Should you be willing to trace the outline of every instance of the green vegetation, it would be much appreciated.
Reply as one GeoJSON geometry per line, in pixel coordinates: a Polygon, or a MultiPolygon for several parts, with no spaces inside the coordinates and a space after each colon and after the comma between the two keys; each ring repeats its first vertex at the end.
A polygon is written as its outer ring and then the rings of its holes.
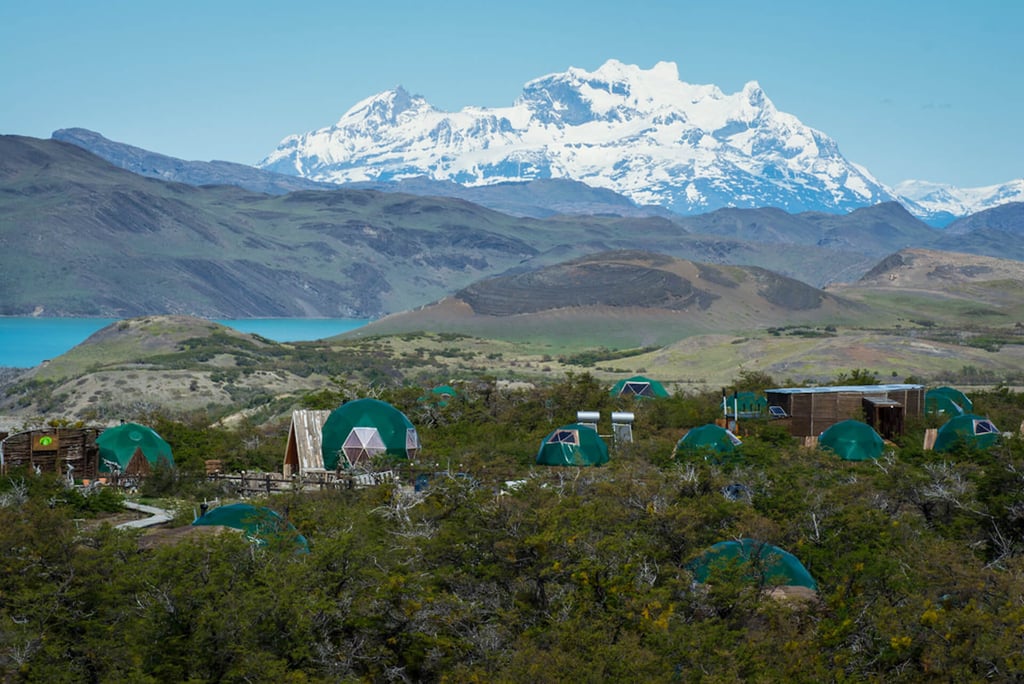
{"type": "Polygon", "coordinates": [[[878,378],[877,373],[861,368],[857,368],[847,372],[840,373],[836,376],[834,384],[838,386],[871,385],[883,384],[883,381],[878,378]]]}
{"type": "Polygon", "coordinates": [[[828,325],[822,328],[803,326],[785,326],[768,328],[767,332],[773,336],[788,335],[807,338],[832,337],[836,336],[836,327],[832,325],[828,325]]]}
{"type": "Polygon", "coordinates": [[[924,334],[920,335],[920,339],[926,339],[951,344],[959,345],[981,349],[992,352],[996,352],[1006,345],[1018,345],[1024,342],[1020,329],[990,328],[971,326],[958,326],[954,328],[938,328],[932,327],[924,334]]]}
{"type": "MultiPolygon", "coordinates": [[[[0,478],[0,677],[5,681],[281,681],[503,681],[1009,681],[1024,668],[1020,646],[1024,488],[1024,440],[1013,435],[985,453],[966,449],[941,455],[922,451],[923,421],[876,462],[846,462],[822,451],[800,447],[774,422],[747,421],[737,459],[719,465],[671,458],[682,429],[712,421],[718,413],[718,392],[678,394],[656,401],[620,403],[608,395],[606,384],[583,372],[528,390],[503,389],[485,375],[458,384],[458,395],[444,407],[417,402],[425,388],[393,385],[376,391],[417,423],[425,449],[418,463],[398,469],[405,484],[421,472],[432,475],[425,491],[393,485],[361,489],[282,493],[255,502],[280,512],[309,542],[310,554],[296,555],[288,540],[256,548],[235,533],[169,538],[110,528],[87,501],[112,490],[77,499],[55,479],[19,472],[0,478]],[[540,438],[579,409],[636,411],[635,443],[614,448],[610,463],[600,468],[542,468],[532,464],[540,438]],[[761,539],[795,555],[818,583],[817,595],[785,594],[745,566],[723,566],[704,585],[694,584],[689,564],[717,541],[742,538],[761,539]],[[750,497],[722,496],[734,484],[744,485],[750,497]]],[[[194,502],[219,494],[199,473],[204,458],[228,459],[232,469],[273,467],[283,456],[284,422],[213,427],[199,414],[133,416],[154,426],[174,446],[179,473],[157,472],[146,494],[194,502]]],[[[976,410],[1006,430],[1024,419],[1024,394],[1002,387],[972,394],[976,410]]],[[[347,393],[366,393],[366,386],[342,384],[306,397],[306,403],[329,406],[347,393]]],[[[777,384],[760,371],[745,371],[729,389],[746,390],[777,384]]],[[[872,375],[857,368],[847,378],[872,375]]]]}
{"type": "Polygon", "coordinates": [[[580,366],[593,366],[599,363],[614,360],[627,358],[657,351],[658,347],[647,347],[631,349],[613,350],[603,347],[579,352],[569,355],[560,356],[559,361],[565,365],[580,366]]]}

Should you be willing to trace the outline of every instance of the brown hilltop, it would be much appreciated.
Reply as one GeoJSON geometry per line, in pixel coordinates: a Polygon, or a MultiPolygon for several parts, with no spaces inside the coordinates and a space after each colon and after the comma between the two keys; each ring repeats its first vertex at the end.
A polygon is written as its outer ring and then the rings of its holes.
{"type": "Polygon", "coordinates": [[[952,307],[968,307],[972,320],[976,322],[981,311],[997,318],[1020,320],[1024,312],[1024,302],[1019,294],[1024,291],[1024,262],[971,254],[921,249],[905,249],[885,258],[855,283],[827,288],[833,293],[874,304],[886,300],[898,302],[906,308],[908,315],[922,311],[920,302],[930,300],[934,305],[923,304],[925,311],[946,302],[943,309],[933,312],[937,318],[944,318],[943,313],[960,310],[952,307]],[[914,304],[906,306],[912,297],[914,304]]]}
{"type": "Polygon", "coordinates": [[[713,310],[720,299],[724,307],[744,298],[752,304],[792,311],[816,309],[838,303],[836,299],[805,283],[757,267],[714,266],[641,251],[613,251],[588,256],[526,273],[487,279],[458,291],[454,297],[465,302],[479,315],[502,316],[533,313],[571,307],[635,307],[680,312],[713,310]]]}
{"type": "Polygon", "coordinates": [[[719,296],[692,282],[700,276],[681,267],[685,262],[675,264],[671,258],[632,252],[620,252],[586,257],[526,273],[483,280],[457,292],[455,297],[467,303],[477,315],[505,316],[584,306],[639,307],[683,311],[690,309],[707,310],[719,296]]]}
{"type": "Polygon", "coordinates": [[[859,306],[801,282],[761,268],[704,264],[644,251],[610,251],[578,258],[536,270],[482,280],[437,303],[413,311],[387,317],[355,332],[356,336],[419,330],[441,330],[488,337],[564,336],[570,326],[577,336],[591,330],[618,337],[608,342],[641,344],[666,343],[686,334],[769,327],[800,322],[830,321],[862,315],[859,306]]]}
{"type": "Polygon", "coordinates": [[[1024,281],[1024,262],[970,254],[921,249],[906,249],[891,255],[883,260],[859,279],[857,285],[879,285],[897,287],[918,287],[934,290],[967,283],[985,282],[997,280],[1024,281]]]}

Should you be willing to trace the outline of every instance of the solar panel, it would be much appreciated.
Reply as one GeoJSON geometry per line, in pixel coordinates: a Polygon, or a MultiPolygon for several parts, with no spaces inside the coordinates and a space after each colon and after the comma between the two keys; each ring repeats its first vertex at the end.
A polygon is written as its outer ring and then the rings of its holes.
{"type": "Polygon", "coordinates": [[[788,415],[782,406],[769,406],[768,409],[770,414],[774,417],[787,417],[788,415]]]}

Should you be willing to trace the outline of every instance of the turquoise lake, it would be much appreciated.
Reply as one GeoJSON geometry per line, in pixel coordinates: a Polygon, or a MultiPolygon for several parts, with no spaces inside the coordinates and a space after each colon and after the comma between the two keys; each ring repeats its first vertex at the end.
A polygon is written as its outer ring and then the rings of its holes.
{"type": "MultiPolygon", "coordinates": [[[[86,339],[95,332],[118,320],[107,318],[58,318],[0,317],[0,367],[30,368],[66,352],[86,339]]],[[[220,319],[215,321],[243,332],[258,334],[265,338],[279,342],[309,341],[327,338],[365,325],[370,321],[359,319],[322,319],[266,318],[262,319],[220,319]]]]}

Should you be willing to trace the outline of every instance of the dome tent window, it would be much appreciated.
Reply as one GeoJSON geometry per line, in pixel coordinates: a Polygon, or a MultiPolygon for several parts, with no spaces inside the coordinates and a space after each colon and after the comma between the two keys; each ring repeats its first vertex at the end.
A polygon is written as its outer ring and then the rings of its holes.
{"type": "Polygon", "coordinates": [[[579,443],[579,430],[571,430],[561,429],[553,432],[547,441],[550,444],[565,444],[578,445],[579,443]]]}
{"type": "Polygon", "coordinates": [[[610,392],[613,397],[627,397],[631,396],[638,399],[650,398],[669,397],[668,393],[660,383],[643,376],[634,376],[620,381],[614,385],[610,392]]]}
{"type": "Polygon", "coordinates": [[[999,434],[998,428],[990,421],[986,419],[973,420],[974,428],[974,434],[979,435],[993,433],[999,434]]]}
{"type": "Polygon", "coordinates": [[[627,395],[646,396],[653,396],[653,392],[650,383],[632,382],[627,382],[624,386],[621,394],[627,395]]]}
{"type": "Polygon", "coordinates": [[[353,466],[369,461],[376,455],[385,453],[387,449],[377,429],[370,427],[354,427],[349,434],[344,443],[342,449],[348,465],[353,466]]]}

